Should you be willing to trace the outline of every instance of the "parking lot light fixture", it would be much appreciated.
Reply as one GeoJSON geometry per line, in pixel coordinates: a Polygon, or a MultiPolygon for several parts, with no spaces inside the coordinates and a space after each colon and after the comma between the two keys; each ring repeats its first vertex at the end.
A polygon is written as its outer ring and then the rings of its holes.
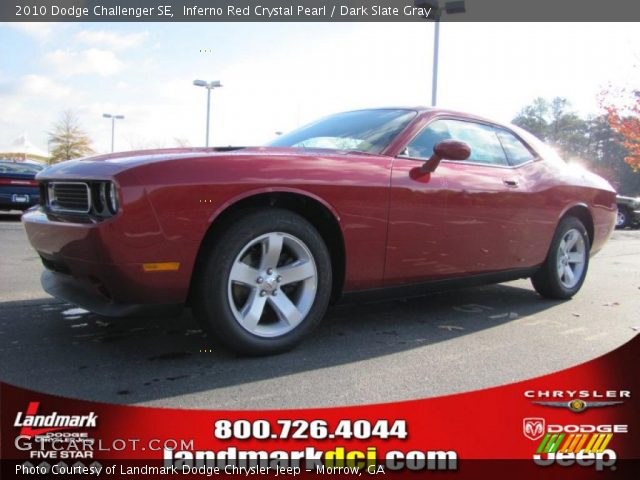
{"type": "Polygon", "coordinates": [[[112,126],[111,145],[111,152],[114,152],[114,147],[115,127],[115,120],[122,120],[125,118],[124,115],[118,115],[106,113],[103,113],[103,117],[106,118],[111,119],[112,126]]]}
{"type": "Polygon", "coordinates": [[[198,80],[194,80],[192,85],[196,86],[203,87],[207,89],[207,104],[206,127],[206,147],[209,147],[210,129],[210,111],[211,95],[211,91],[215,88],[219,88],[223,86],[219,80],[212,81],[198,80]]]}

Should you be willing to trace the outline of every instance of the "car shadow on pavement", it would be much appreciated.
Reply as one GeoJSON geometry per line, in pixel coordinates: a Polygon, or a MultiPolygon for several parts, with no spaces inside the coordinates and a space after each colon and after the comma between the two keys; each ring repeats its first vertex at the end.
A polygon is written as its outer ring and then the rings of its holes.
{"type": "Polygon", "coordinates": [[[1,380],[15,385],[64,396],[117,403],[158,402],[171,397],[206,391],[211,395],[211,408],[215,404],[215,390],[238,386],[239,392],[248,384],[354,363],[413,349],[427,349],[432,345],[499,326],[553,307],[558,302],[541,299],[532,289],[508,285],[494,285],[472,289],[453,291],[412,298],[336,306],[330,309],[320,327],[297,349],[277,356],[254,358],[241,357],[212,346],[188,310],[178,318],[142,318],[106,319],[52,299],[0,303],[0,352],[4,360],[0,366],[1,380]]]}

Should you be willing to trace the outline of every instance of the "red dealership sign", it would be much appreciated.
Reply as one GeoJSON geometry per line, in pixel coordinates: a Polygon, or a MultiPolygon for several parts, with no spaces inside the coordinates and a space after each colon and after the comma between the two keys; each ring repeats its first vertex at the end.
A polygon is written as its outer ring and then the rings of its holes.
{"type": "Polygon", "coordinates": [[[504,473],[526,477],[579,478],[637,478],[640,455],[640,415],[637,398],[640,381],[635,368],[640,362],[640,337],[604,356],[572,368],[524,382],[462,394],[395,403],[320,409],[245,411],[163,409],[98,403],[53,396],[3,384],[1,392],[2,458],[3,478],[40,473],[135,477],[139,475],[249,475],[258,474],[294,476],[359,475],[420,475],[474,478],[504,473]]]}

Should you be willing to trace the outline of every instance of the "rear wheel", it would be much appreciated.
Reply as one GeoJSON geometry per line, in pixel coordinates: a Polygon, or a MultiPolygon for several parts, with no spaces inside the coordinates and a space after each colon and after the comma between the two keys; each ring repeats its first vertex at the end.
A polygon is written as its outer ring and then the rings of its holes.
{"type": "Polygon", "coordinates": [[[544,264],[540,268],[532,277],[532,283],[537,292],[544,297],[556,299],[569,299],[579,291],[584,281],[588,268],[590,247],[588,234],[582,222],[574,217],[566,217],[560,223],[557,228],[547,257],[544,264]]]}
{"type": "Polygon", "coordinates": [[[331,264],[328,250],[317,230],[301,216],[286,210],[274,209],[258,209],[237,218],[230,227],[221,234],[208,253],[197,281],[194,307],[196,314],[213,338],[236,352],[253,355],[273,354],[291,349],[320,322],[327,308],[331,291],[331,264]]]}

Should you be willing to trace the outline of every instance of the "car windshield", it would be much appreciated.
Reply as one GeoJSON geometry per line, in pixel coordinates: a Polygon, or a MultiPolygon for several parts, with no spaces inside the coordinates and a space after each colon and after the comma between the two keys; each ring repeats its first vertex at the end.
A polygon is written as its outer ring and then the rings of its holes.
{"type": "Polygon", "coordinates": [[[350,150],[376,154],[381,153],[384,149],[408,124],[417,115],[417,111],[402,109],[371,109],[335,114],[300,128],[278,138],[268,144],[268,146],[275,146],[350,150]]]}
{"type": "Polygon", "coordinates": [[[0,162],[0,173],[27,174],[36,174],[44,168],[43,166],[31,163],[15,162],[0,162]]]}

